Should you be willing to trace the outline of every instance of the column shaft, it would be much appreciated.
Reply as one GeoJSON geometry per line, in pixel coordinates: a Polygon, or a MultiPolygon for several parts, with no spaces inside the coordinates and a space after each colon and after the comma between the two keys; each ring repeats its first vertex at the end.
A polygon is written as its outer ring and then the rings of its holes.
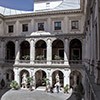
{"type": "Polygon", "coordinates": [[[20,86],[20,81],[19,77],[18,68],[14,68],[14,79],[20,86]]]}
{"type": "Polygon", "coordinates": [[[35,57],[35,45],[34,40],[31,40],[30,45],[30,63],[34,63],[35,57]]]}
{"type": "Polygon", "coordinates": [[[15,46],[15,63],[16,65],[19,61],[20,55],[19,45],[18,41],[16,41],[15,46]]]}
{"type": "Polygon", "coordinates": [[[69,78],[70,74],[70,69],[65,69],[64,74],[64,87],[65,87],[67,83],[70,88],[70,76],[69,78]]]}
{"type": "Polygon", "coordinates": [[[52,50],[51,41],[52,40],[48,39],[47,44],[47,63],[50,64],[51,64],[52,56],[52,50]]]}
{"type": "Polygon", "coordinates": [[[64,48],[64,63],[67,64],[68,64],[69,56],[69,43],[68,39],[65,39],[64,48]]]}
{"type": "Polygon", "coordinates": [[[4,41],[1,41],[1,51],[0,55],[1,53],[0,60],[1,58],[0,62],[4,62],[5,57],[4,52],[5,54],[4,50],[5,52],[4,47],[4,41]]]}

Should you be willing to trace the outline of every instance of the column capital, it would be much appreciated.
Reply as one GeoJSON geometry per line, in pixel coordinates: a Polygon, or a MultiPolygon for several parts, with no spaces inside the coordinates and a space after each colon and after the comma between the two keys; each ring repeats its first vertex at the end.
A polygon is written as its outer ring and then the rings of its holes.
{"type": "Polygon", "coordinates": [[[34,41],[35,40],[31,38],[30,41],[34,41]]]}
{"type": "Polygon", "coordinates": [[[15,41],[20,41],[17,39],[15,39],[15,41]]]}
{"type": "Polygon", "coordinates": [[[67,40],[65,39],[69,40],[69,38],[67,37],[63,39],[67,40]]]}

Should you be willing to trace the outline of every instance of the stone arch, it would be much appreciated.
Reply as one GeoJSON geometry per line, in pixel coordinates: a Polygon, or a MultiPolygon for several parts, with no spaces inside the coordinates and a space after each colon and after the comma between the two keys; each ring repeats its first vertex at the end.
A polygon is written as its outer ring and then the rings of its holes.
{"type": "Polygon", "coordinates": [[[6,59],[9,60],[14,60],[15,58],[15,46],[14,42],[10,41],[8,41],[6,45],[6,59]]]}
{"type": "Polygon", "coordinates": [[[60,59],[64,60],[64,44],[62,40],[58,39],[57,39],[53,41],[52,44],[52,59],[55,60],[60,60],[60,59]]]}
{"type": "Polygon", "coordinates": [[[59,77],[59,81],[62,87],[64,86],[64,76],[63,72],[59,70],[55,70],[54,72],[53,70],[52,77],[52,84],[53,88],[56,83],[57,81],[57,75],[59,77]]]}
{"type": "Polygon", "coordinates": [[[80,84],[81,82],[82,84],[82,73],[81,75],[80,71],[76,70],[73,70],[70,74],[70,87],[73,88],[75,86],[80,84]]]}
{"type": "Polygon", "coordinates": [[[14,71],[11,69],[7,69],[6,72],[6,79],[8,82],[12,82],[10,81],[14,80],[14,71]]]}
{"type": "Polygon", "coordinates": [[[76,39],[72,39],[70,42],[70,47],[69,45],[70,49],[70,53],[69,51],[70,56],[70,60],[81,60],[82,58],[82,42],[78,39],[74,38],[76,39]]]}
{"type": "Polygon", "coordinates": [[[35,73],[35,79],[36,87],[43,86],[45,86],[46,85],[44,81],[44,80],[47,76],[46,72],[43,70],[37,70],[35,73]]]}
{"type": "Polygon", "coordinates": [[[29,60],[30,58],[30,43],[29,42],[25,40],[26,41],[21,42],[20,47],[20,59],[23,60],[29,60]]]}
{"type": "Polygon", "coordinates": [[[26,74],[26,77],[29,77],[30,75],[28,70],[24,69],[20,71],[20,84],[22,87],[22,82],[23,74],[26,74]]]}
{"type": "Polygon", "coordinates": [[[34,58],[37,60],[45,60],[47,56],[47,45],[45,41],[43,40],[38,40],[35,44],[36,57],[34,58]]]}

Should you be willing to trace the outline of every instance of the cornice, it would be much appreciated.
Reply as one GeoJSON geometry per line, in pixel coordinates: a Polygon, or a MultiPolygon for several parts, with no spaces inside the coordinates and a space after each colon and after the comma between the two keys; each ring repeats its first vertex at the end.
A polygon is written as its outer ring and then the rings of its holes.
{"type": "Polygon", "coordinates": [[[85,38],[85,34],[81,33],[74,34],[68,33],[64,33],[62,34],[56,34],[48,35],[34,36],[0,36],[0,39],[10,39],[8,38],[12,39],[16,39],[27,38],[36,38],[43,37],[41,38],[54,37],[63,37],[68,38],[72,37],[75,38],[73,37],[77,38],[75,37],[84,39],[85,38]]]}
{"type": "Polygon", "coordinates": [[[4,17],[5,16],[0,13],[0,18],[2,18],[3,20],[4,17]]]}
{"type": "Polygon", "coordinates": [[[29,17],[40,16],[53,15],[66,14],[80,13],[83,13],[81,9],[76,9],[72,10],[64,10],[54,11],[50,11],[40,12],[36,12],[23,14],[14,15],[10,15],[4,16],[4,19],[8,19],[17,18],[29,17]]]}

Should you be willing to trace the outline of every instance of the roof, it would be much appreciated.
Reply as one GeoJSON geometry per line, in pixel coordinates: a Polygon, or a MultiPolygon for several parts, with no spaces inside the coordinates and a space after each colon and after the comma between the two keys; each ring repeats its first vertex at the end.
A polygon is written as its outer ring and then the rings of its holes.
{"type": "MultiPolygon", "coordinates": [[[[44,12],[45,11],[46,12],[46,11],[56,11],[56,10],[72,10],[72,9],[80,9],[80,0],[63,0],[62,3],[56,7],[51,9],[40,10],[38,12],[44,12]]],[[[21,10],[15,10],[15,9],[5,8],[5,7],[2,7],[0,6],[0,12],[2,15],[16,15],[16,14],[34,13],[34,11],[21,11],[21,10]]],[[[41,0],[37,0],[37,1],[41,1],[41,0]]],[[[47,0],[44,0],[44,1],[47,1],[47,0]]],[[[48,1],[51,1],[51,0],[48,0],[48,1]]],[[[58,0],[55,0],[55,1],[58,1],[58,0]]],[[[36,1],[36,0],[35,0],[36,1]]],[[[53,1],[53,0],[52,0],[53,1]]]]}

